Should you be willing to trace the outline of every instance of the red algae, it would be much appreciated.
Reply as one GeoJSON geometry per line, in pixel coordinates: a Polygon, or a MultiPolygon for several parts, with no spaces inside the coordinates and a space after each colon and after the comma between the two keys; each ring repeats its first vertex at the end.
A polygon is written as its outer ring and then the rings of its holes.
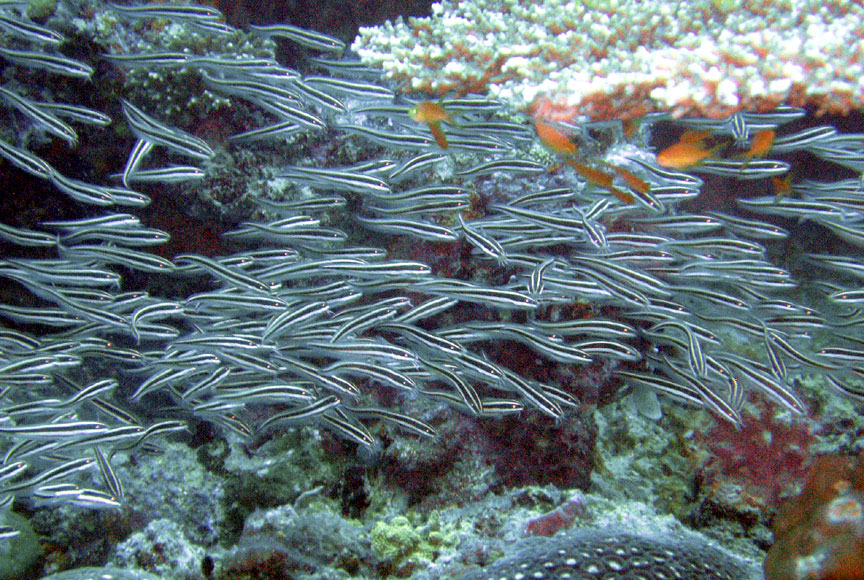
{"type": "Polygon", "coordinates": [[[809,450],[814,438],[807,424],[802,422],[787,422],[776,419],[774,406],[767,403],[758,416],[743,413],[741,426],[736,427],[726,422],[720,422],[708,432],[698,437],[711,455],[703,470],[704,482],[709,494],[730,497],[724,490],[737,489],[737,503],[743,506],[756,506],[763,509],[776,502],[782,493],[788,490],[804,476],[809,456],[809,450]]]}

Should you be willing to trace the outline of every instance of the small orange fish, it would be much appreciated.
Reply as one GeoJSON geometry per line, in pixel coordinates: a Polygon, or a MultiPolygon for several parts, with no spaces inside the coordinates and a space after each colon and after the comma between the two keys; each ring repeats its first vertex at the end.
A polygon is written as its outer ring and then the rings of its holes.
{"type": "Polygon", "coordinates": [[[615,187],[610,187],[606,189],[611,193],[620,201],[625,204],[632,204],[635,200],[633,196],[629,193],[619,189],[615,187]]]}
{"type": "Polygon", "coordinates": [[[747,167],[752,159],[757,158],[764,158],[772,147],[775,135],[773,130],[768,129],[757,132],[754,136],[749,149],[738,156],[746,160],[742,167],[742,171],[747,167]]]}
{"type": "Polygon", "coordinates": [[[448,149],[447,137],[441,127],[441,122],[451,122],[451,117],[440,102],[426,101],[422,101],[410,110],[409,114],[415,122],[426,124],[441,149],[448,149]]]}
{"type": "Polygon", "coordinates": [[[629,204],[633,203],[634,199],[632,195],[613,186],[613,176],[588,166],[572,160],[565,161],[572,167],[587,181],[592,184],[607,190],[624,203],[629,204]]]}
{"type": "Polygon", "coordinates": [[[705,148],[704,141],[707,136],[704,131],[692,133],[688,130],[681,138],[679,142],[664,149],[657,154],[657,161],[660,167],[683,170],[696,165],[713,155],[723,147],[725,143],[719,144],[711,148],[705,148]]]}
{"type": "Polygon", "coordinates": [[[775,198],[774,203],[776,204],[780,202],[782,198],[790,196],[793,192],[791,181],[791,174],[787,173],[783,178],[777,177],[772,177],[771,179],[775,192],[775,198]]]}
{"type": "Polygon", "coordinates": [[[537,134],[541,141],[548,149],[557,154],[565,157],[577,154],[577,146],[570,139],[567,135],[550,125],[538,119],[535,119],[535,129],[537,134]]]}
{"type": "Polygon", "coordinates": [[[613,177],[610,175],[586,165],[572,160],[568,160],[567,163],[572,167],[584,178],[591,184],[606,188],[612,187],[613,177]]]}
{"type": "Polygon", "coordinates": [[[609,165],[627,184],[632,190],[638,193],[645,194],[650,191],[650,185],[631,172],[623,168],[613,165],[609,165]]]}
{"type": "Polygon", "coordinates": [[[768,129],[757,132],[754,136],[750,148],[742,155],[748,159],[765,157],[771,148],[775,137],[775,131],[768,129]]]}

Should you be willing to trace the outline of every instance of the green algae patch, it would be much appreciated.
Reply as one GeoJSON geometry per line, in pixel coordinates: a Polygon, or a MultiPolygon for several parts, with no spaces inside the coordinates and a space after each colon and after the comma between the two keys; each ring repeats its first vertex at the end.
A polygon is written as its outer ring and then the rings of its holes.
{"type": "Polygon", "coordinates": [[[397,516],[387,521],[379,521],[374,524],[370,534],[373,549],[381,560],[398,561],[414,553],[421,542],[421,537],[407,518],[403,516],[397,516]]]}
{"type": "Polygon", "coordinates": [[[47,19],[53,15],[57,7],[57,0],[30,0],[26,13],[29,18],[39,21],[47,19]]]}
{"type": "Polygon", "coordinates": [[[369,535],[372,549],[381,562],[379,569],[385,576],[407,577],[415,570],[437,559],[442,550],[457,543],[454,534],[441,529],[438,513],[432,513],[424,524],[416,525],[406,516],[395,516],[386,520],[379,520],[373,524],[369,535]]]}

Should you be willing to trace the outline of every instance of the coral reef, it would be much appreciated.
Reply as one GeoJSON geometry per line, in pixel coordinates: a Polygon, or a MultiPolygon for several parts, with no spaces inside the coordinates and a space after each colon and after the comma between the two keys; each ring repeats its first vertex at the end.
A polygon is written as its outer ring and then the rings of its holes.
{"type": "Polygon", "coordinates": [[[413,18],[372,28],[362,28],[353,48],[367,64],[383,67],[387,77],[415,89],[437,94],[485,92],[542,118],[559,120],[635,118],[658,110],[677,116],[703,116],[718,118],[740,111],[768,110],[779,104],[811,105],[822,111],[847,112],[862,105],[864,93],[858,80],[864,70],[861,27],[862,7],[853,1],[826,5],[818,0],[774,1],[755,4],[706,0],[675,3],[654,0],[645,2],[549,0],[527,3],[516,0],[445,0],[435,4],[429,18],[413,18]]]}
{"type": "Polygon", "coordinates": [[[295,507],[289,504],[270,510],[258,511],[246,519],[243,532],[235,547],[222,556],[215,575],[222,579],[248,578],[273,579],[297,576],[339,579],[367,575],[374,560],[369,538],[362,525],[341,517],[330,502],[315,502],[305,507],[295,507]]]}
{"type": "Polygon", "coordinates": [[[203,547],[188,541],[179,525],[169,520],[157,519],[150,522],[143,531],[135,533],[117,546],[112,559],[113,563],[121,567],[145,570],[164,575],[169,575],[187,580],[205,580],[201,568],[201,562],[205,556],[203,547]]]}

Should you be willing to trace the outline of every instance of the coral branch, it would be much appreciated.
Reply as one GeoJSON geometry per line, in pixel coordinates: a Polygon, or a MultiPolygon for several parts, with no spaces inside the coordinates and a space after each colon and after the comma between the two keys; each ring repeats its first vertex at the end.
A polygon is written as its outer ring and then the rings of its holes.
{"type": "Polygon", "coordinates": [[[631,118],[653,111],[667,111],[678,117],[688,115],[722,117],[741,110],[769,110],[782,103],[797,106],[809,105],[823,112],[846,112],[864,104],[864,23],[864,8],[857,2],[836,2],[829,5],[820,0],[778,0],[754,3],[726,0],[695,0],[691,2],[595,0],[591,1],[447,0],[433,5],[433,16],[362,29],[353,46],[364,62],[384,68],[388,77],[405,82],[410,88],[434,93],[484,91],[526,111],[533,104],[536,113],[548,112],[550,120],[631,118]]]}

